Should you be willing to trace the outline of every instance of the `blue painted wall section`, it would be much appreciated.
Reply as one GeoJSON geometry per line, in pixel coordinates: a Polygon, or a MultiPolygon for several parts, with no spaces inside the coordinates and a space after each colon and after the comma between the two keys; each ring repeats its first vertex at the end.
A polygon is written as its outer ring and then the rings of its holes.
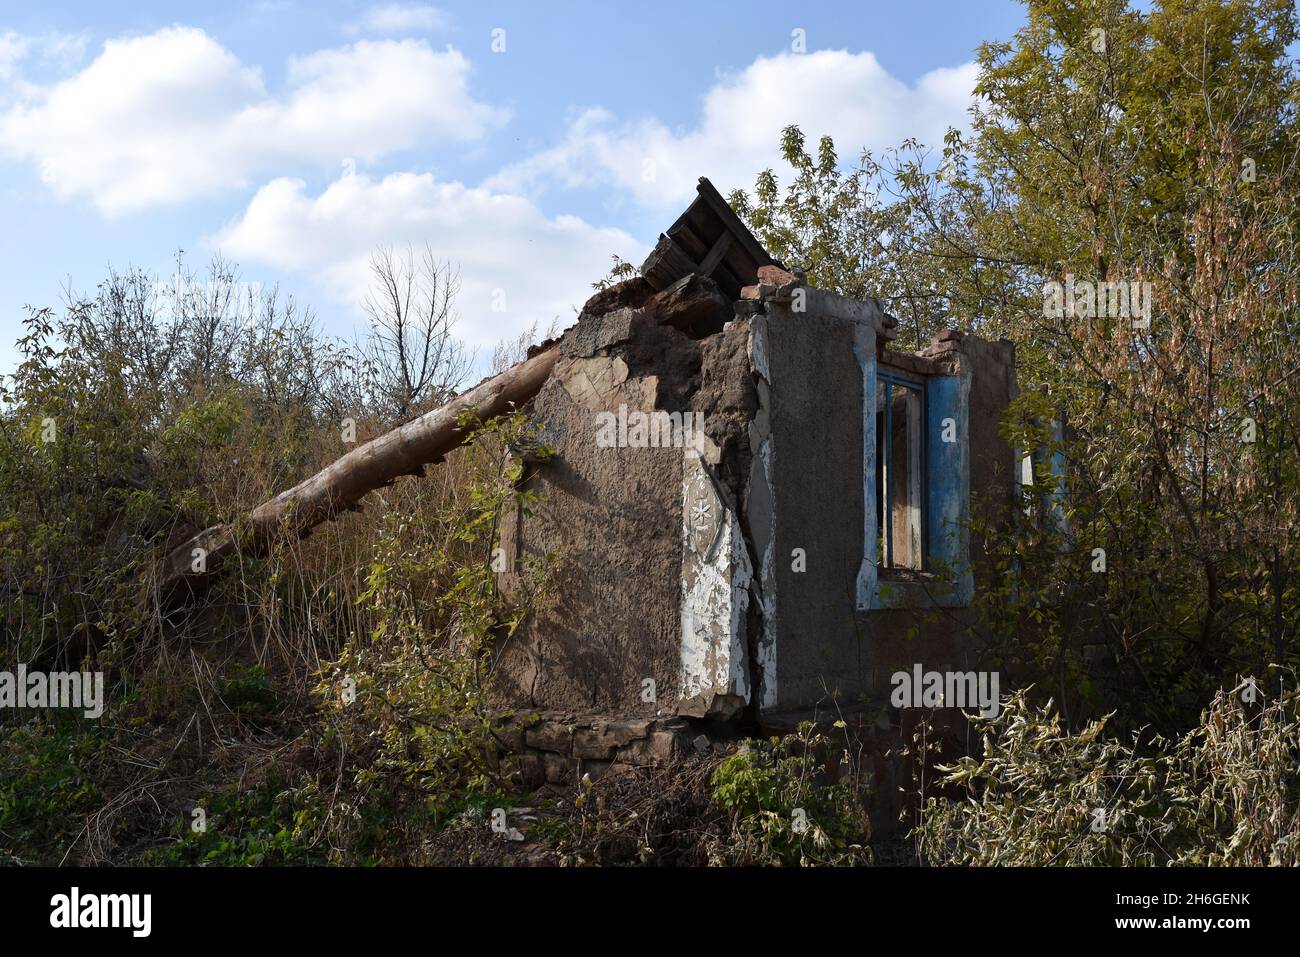
{"type": "Polygon", "coordinates": [[[939,600],[939,605],[962,606],[969,604],[973,596],[973,578],[970,556],[970,526],[969,372],[965,368],[957,376],[936,376],[930,380],[928,392],[927,451],[929,529],[927,543],[933,569],[941,573],[951,587],[948,601],[939,600]],[[945,422],[950,418],[955,425],[955,441],[944,442],[945,422]]]}

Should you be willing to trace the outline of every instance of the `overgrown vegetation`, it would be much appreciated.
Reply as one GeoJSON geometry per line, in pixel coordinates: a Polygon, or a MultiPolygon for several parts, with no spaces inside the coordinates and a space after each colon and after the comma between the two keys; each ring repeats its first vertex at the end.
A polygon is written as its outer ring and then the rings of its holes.
{"type": "Polygon", "coordinates": [[[1011,697],[998,717],[974,719],[983,737],[982,753],[941,767],[940,786],[958,790],[958,800],[930,797],[920,816],[918,849],[929,863],[976,865],[1197,866],[1296,866],[1300,860],[1300,694],[1293,689],[1262,706],[1252,684],[1217,693],[1194,728],[1174,740],[1110,734],[1106,717],[1089,722],[1078,731],[1067,730],[1050,702],[1035,707],[1023,691],[1011,697]]]}
{"type": "MultiPolygon", "coordinates": [[[[359,516],[345,516],[300,543],[281,543],[266,556],[241,555],[208,589],[179,610],[161,604],[149,587],[149,569],[167,548],[208,524],[230,519],[344,451],[343,419],[353,418],[358,442],[390,426],[399,411],[441,400],[444,368],[405,377],[399,357],[382,362],[383,349],[411,348],[411,325],[355,353],[319,338],[306,315],[281,310],[269,293],[255,322],[207,301],[176,318],[143,274],[111,277],[95,299],[75,302],[59,324],[47,310],[31,315],[25,361],[7,385],[0,478],[5,483],[4,648],[6,666],[104,670],[112,687],[105,713],[97,723],[43,710],[0,714],[0,843],[6,864],[135,863],[175,866],[463,863],[513,860],[488,823],[493,809],[514,807],[527,793],[495,758],[500,712],[489,696],[494,643],[515,633],[547,586],[546,563],[519,568],[511,595],[498,592],[493,556],[502,513],[536,506],[525,471],[551,454],[522,415],[460,425],[474,437],[431,474],[389,487],[359,516]],[[424,392],[395,400],[420,381],[424,392]]],[[[779,741],[720,764],[717,757],[592,785],[572,798],[546,796],[542,826],[552,863],[800,863],[859,859],[865,819],[844,786],[818,787],[810,761],[779,741]],[[807,805],[808,829],[790,830],[796,802],[807,805]],[[643,808],[631,840],[623,815],[632,804],[643,808]],[[604,803],[603,790],[623,795],[624,803],[604,803]]],[[[237,281],[220,263],[204,290],[237,281]]]]}
{"type": "Polygon", "coordinates": [[[831,743],[805,722],[793,735],[750,744],[721,763],[713,774],[714,801],[731,815],[731,857],[740,863],[797,865],[868,863],[872,858],[866,839],[871,830],[863,800],[867,786],[853,766],[848,751],[842,751],[841,780],[832,783],[826,778],[824,757],[831,743]]]}
{"type": "Polygon", "coordinates": [[[866,802],[870,789],[861,763],[807,723],[785,737],[743,741],[727,752],[689,759],[668,767],[639,769],[593,781],[583,777],[572,799],[551,802],[530,832],[555,850],[552,862],[567,866],[632,864],[662,866],[802,866],[870,864],[873,859],[866,802]]]}
{"type": "MultiPolygon", "coordinates": [[[[1294,671],[1300,575],[1300,365],[1297,361],[1297,219],[1296,12],[1289,0],[1195,0],[1135,10],[1122,0],[1030,0],[1021,32],[979,50],[981,104],[967,133],[952,131],[934,153],[915,141],[846,169],[829,137],[810,149],[800,128],[787,128],[780,146],[792,176],[769,171],[731,201],[772,254],[837,293],[879,297],[900,320],[898,349],[917,349],[948,324],[1016,342],[1020,396],[1003,427],[1008,443],[1036,460],[1013,525],[988,523],[976,502],[980,623],[968,637],[1013,694],[997,718],[975,719],[977,751],[931,773],[939,735],[918,738],[917,853],[930,864],[1297,864],[1300,732],[1294,671]],[[1149,326],[1093,308],[1051,310],[1044,289],[1070,280],[1151,283],[1149,326]],[[1256,702],[1242,700],[1244,674],[1259,675],[1256,702]]],[[[309,864],[327,863],[850,864],[870,862],[864,770],[812,731],[530,796],[493,759],[492,642],[518,629],[547,585],[545,565],[524,570],[517,593],[499,594],[491,564],[502,510],[532,508],[523,471],[547,451],[522,418],[464,424],[476,437],[426,477],[402,480],[302,541],[235,558],[183,611],[163,606],[151,580],[158,557],[202,528],[228,522],[362,442],[443,401],[463,386],[472,364],[452,335],[457,272],[425,253],[377,252],[370,338],[353,344],[323,338],[309,313],[272,290],[251,290],[220,260],[202,281],[179,266],[173,283],[134,270],[26,316],[19,368],[0,382],[0,653],[4,667],[105,671],[109,706],[98,722],[40,711],[0,713],[0,863],[309,864]],[[527,820],[528,851],[517,852],[486,825],[495,807],[527,820]]],[[[490,363],[502,370],[531,344],[532,334],[502,345],[490,363]]],[[[619,258],[598,289],[636,272],[619,258]]]]}

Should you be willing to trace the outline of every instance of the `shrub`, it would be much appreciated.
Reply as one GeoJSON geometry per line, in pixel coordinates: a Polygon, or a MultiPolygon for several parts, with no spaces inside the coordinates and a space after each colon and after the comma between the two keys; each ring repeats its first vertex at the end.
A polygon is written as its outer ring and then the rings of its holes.
{"type": "Polygon", "coordinates": [[[217,795],[204,808],[203,827],[196,831],[191,825],[192,818],[181,821],[183,830],[175,843],[146,851],[141,858],[141,864],[164,866],[241,866],[322,864],[326,862],[326,852],[314,837],[321,814],[318,796],[311,788],[282,788],[274,783],[260,788],[217,795]]]}
{"type": "Polygon", "coordinates": [[[793,735],[748,743],[740,751],[724,760],[712,774],[713,801],[730,814],[732,838],[729,863],[798,865],[870,863],[871,855],[865,845],[870,831],[860,792],[851,785],[852,775],[836,783],[826,783],[819,756],[825,753],[830,743],[806,722],[793,735]]]}
{"type": "MultiPolygon", "coordinates": [[[[526,568],[519,593],[508,599],[498,592],[492,558],[498,523],[505,508],[532,508],[537,496],[521,487],[525,465],[513,450],[528,445],[532,461],[549,455],[520,415],[480,425],[468,449],[465,499],[425,513],[387,515],[374,553],[366,590],[358,600],[375,624],[369,634],[353,635],[317,689],[328,721],[324,743],[346,759],[344,789],[354,808],[386,807],[395,819],[435,825],[463,807],[464,793],[494,794],[506,789],[493,759],[498,713],[490,700],[492,644],[510,637],[525,620],[544,581],[545,566],[526,568]]],[[[355,836],[362,819],[356,813],[344,826],[336,841],[345,847],[355,836]]],[[[388,823],[390,841],[397,828],[388,823]]]]}
{"type": "Polygon", "coordinates": [[[93,776],[86,771],[98,753],[100,741],[75,718],[56,721],[41,717],[0,728],[0,863],[56,865],[61,862],[70,843],[82,829],[85,813],[97,806],[101,796],[93,776]]]}
{"type": "Polygon", "coordinates": [[[1175,740],[1133,734],[1128,742],[1105,736],[1107,719],[1092,721],[1079,732],[1064,731],[1051,703],[1032,707],[1023,691],[1009,697],[997,717],[972,719],[983,738],[983,753],[941,767],[940,787],[955,790],[960,797],[929,797],[913,834],[925,859],[934,864],[997,865],[1148,865],[1251,866],[1300,864],[1300,692],[1288,691],[1264,707],[1251,703],[1253,683],[1216,694],[1194,729],[1175,740]]]}

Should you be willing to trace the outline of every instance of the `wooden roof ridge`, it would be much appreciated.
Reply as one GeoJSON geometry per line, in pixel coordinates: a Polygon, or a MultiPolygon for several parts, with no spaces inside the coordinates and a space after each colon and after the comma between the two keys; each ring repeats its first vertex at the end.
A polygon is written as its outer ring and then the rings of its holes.
{"type": "Polygon", "coordinates": [[[642,276],[657,290],[665,288],[688,274],[695,273],[711,278],[731,299],[738,299],[742,288],[756,283],[758,267],[771,264],[782,265],[771,257],[709,180],[700,176],[696,197],[688,207],[660,237],[654,249],[641,267],[642,276]]]}

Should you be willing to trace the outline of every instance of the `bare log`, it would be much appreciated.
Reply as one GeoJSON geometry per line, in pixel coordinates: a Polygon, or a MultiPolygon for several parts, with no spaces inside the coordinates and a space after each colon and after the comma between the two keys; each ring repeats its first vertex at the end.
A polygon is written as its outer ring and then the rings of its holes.
{"type": "Polygon", "coordinates": [[[484,381],[453,400],[354,449],[314,475],[253,509],[243,522],[209,527],[168,553],[160,570],[159,583],[166,593],[180,582],[207,574],[221,557],[237,547],[251,554],[264,554],[277,538],[302,538],[318,525],[354,508],[367,493],[387,486],[403,475],[422,475],[424,466],[438,462],[468,438],[468,431],[460,426],[462,416],[472,411],[482,422],[510,413],[537,394],[549,376],[559,356],[559,343],[549,344],[524,361],[484,381]]]}

